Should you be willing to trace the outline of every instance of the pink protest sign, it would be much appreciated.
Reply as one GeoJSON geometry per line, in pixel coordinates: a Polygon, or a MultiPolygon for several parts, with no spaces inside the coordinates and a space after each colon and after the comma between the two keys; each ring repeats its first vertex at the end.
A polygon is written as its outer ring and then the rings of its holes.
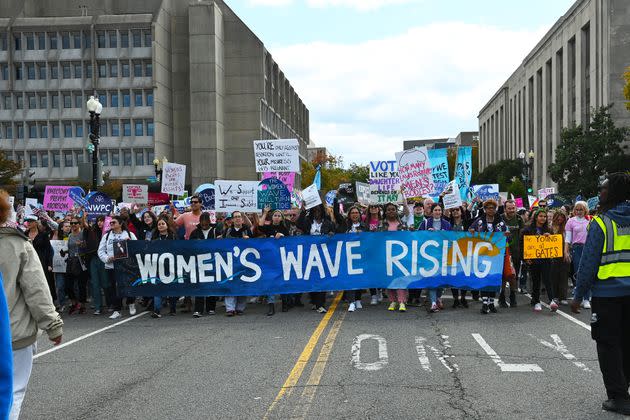
{"type": "Polygon", "coordinates": [[[46,186],[43,206],[46,211],[66,212],[72,209],[74,205],[74,201],[69,197],[69,193],[72,187],[66,186],[46,186]]]}
{"type": "Polygon", "coordinates": [[[271,178],[276,178],[280,180],[284,184],[287,186],[289,192],[293,191],[295,180],[295,172],[263,172],[263,180],[271,178]]]}
{"type": "Polygon", "coordinates": [[[515,198],[514,200],[517,207],[518,208],[523,208],[523,199],[521,198],[515,198]]]}

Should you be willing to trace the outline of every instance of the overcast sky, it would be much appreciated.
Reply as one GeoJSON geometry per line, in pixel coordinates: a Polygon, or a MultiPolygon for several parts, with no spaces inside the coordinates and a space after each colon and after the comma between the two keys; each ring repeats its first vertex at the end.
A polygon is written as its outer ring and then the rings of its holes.
{"type": "Polygon", "coordinates": [[[477,114],[552,25],[570,8],[575,0],[531,0],[525,1],[479,0],[225,0],[265,44],[310,111],[311,139],[319,146],[326,146],[331,154],[343,155],[346,164],[393,158],[405,139],[454,137],[461,131],[477,131],[477,114]]]}

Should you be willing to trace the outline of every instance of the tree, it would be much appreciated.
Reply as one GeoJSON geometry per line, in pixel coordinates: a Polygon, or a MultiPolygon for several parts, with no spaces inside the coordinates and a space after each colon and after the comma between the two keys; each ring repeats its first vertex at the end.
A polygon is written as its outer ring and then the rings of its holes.
{"type": "Polygon", "coordinates": [[[367,182],[369,175],[369,170],[367,165],[363,166],[354,163],[350,165],[349,169],[343,169],[343,158],[330,155],[323,159],[312,162],[303,162],[301,167],[302,183],[302,188],[305,188],[312,184],[315,176],[317,166],[321,165],[321,189],[324,191],[336,190],[341,183],[367,182]]]}
{"type": "Polygon", "coordinates": [[[510,185],[507,189],[507,192],[513,196],[513,197],[517,197],[526,198],[527,196],[526,188],[520,178],[516,178],[510,185]]]}
{"type": "Polygon", "coordinates": [[[608,173],[627,170],[630,165],[630,158],[627,154],[627,146],[622,147],[622,143],[628,138],[629,130],[624,127],[616,127],[610,113],[610,105],[598,109],[594,112],[593,117],[587,128],[580,126],[563,130],[561,136],[561,142],[556,149],[556,159],[548,168],[552,180],[558,184],[559,193],[567,197],[574,197],[578,195],[585,197],[591,197],[596,195],[600,178],[608,173]]]}
{"type": "Polygon", "coordinates": [[[499,184],[499,189],[502,191],[506,191],[512,183],[512,179],[521,177],[523,173],[523,162],[517,159],[505,159],[489,165],[475,178],[473,178],[473,184],[499,184]]]}
{"type": "Polygon", "coordinates": [[[22,172],[22,167],[21,163],[13,161],[7,158],[6,154],[0,150],[0,187],[11,189],[15,186],[16,182],[13,178],[19,176],[22,172]]]}
{"type": "Polygon", "coordinates": [[[625,83],[623,93],[626,100],[626,107],[630,112],[630,67],[627,67],[624,76],[625,83]]]}

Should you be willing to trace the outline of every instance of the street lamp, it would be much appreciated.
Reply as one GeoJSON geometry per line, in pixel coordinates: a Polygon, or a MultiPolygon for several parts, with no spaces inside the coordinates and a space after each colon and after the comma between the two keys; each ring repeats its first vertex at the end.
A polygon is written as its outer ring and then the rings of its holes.
{"type": "Polygon", "coordinates": [[[522,162],[523,166],[523,177],[527,190],[528,194],[533,193],[532,177],[533,179],[532,173],[533,169],[534,155],[535,157],[533,150],[531,150],[527,155],[528,160],[524,151],[521,151],[518,156],[522,162]]]}
{"type": "Polygon", "coordinates": [[[98,98],[94,96],[91,96],[87,102],[87,107],[90,117],[90,124],[89,122],[90,131],[89,138],[91,143],[88,147],[88,151],[92,153],[92,191],[96,191],[98,186],[98,148],[100,141],[100,116],[103,107],[98,98]]]}
{"type": "Polygon", "coordinates": [[[163,169],[163,167],[168,161],[166,157],[163,157],[161,161],[159,159],[155,158],[153,161],[153,163],[155,170],[156,177],[158,181],[161,181],[161,177],[163,169]]]}

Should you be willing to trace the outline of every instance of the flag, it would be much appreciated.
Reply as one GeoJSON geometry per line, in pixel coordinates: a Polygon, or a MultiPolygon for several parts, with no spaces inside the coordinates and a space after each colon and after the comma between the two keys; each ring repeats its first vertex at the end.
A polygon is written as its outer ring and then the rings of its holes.
{"type": "Polygon", "coordinates": [[[321,165],[318,165],[316,169],[316,173],[313,182],[313,184],[315,184],[318,190],[321,190],[321,165]]]}

